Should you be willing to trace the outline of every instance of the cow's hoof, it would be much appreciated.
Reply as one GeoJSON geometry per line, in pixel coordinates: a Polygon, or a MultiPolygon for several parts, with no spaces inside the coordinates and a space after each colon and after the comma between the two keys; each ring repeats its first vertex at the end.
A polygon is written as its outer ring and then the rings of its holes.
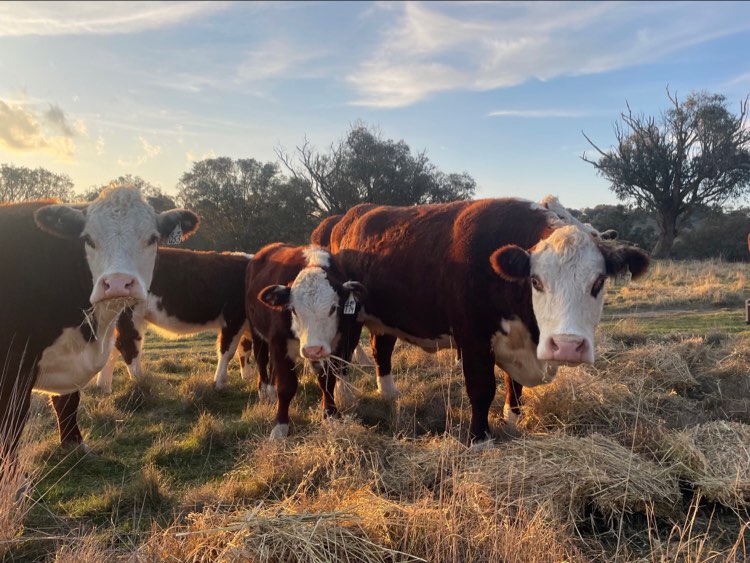
{"type": "Polygon", "coordinates": [[[259,399],[260,403],[273,404],[276,402],[277,398],[275,388],[273,385],[267,384],[261,384],[259,391],[259,399]]]}
{"type": "Polygon", "coordinates": [[[289,424],[277,424],[273,429],[269,437],[270,440],[278,440],[283,439],[287,437],[289,432],[289,424]]]}
{"type": "Polygon", "coordinates": [[[378,377],[377,380],[378,391],[383,399],[393,402],[397,400],[400,395],[399,391],[394,384],[392,375],[388,375],[386,376],[378,377]]]}
{"type": "Polygon", "coordinates": [[[351,389],[351,385],[346,381],[338,378],[334,391],[334,401],[338,407],[345,410],[353,407],[356,401],[353,393],[351,389]]]}

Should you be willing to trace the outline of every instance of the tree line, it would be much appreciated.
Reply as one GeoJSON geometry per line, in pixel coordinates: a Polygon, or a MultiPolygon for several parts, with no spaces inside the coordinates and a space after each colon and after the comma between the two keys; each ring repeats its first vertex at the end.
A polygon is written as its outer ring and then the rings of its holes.
{"type": "MultiPolygon", "coordinates": [[[[749,96],[741,103],[738,115],[731,112],[725,96],[693,91],[682,101],[667,89],[669,107],[659,117],[639,115],[628,106],[614,127],[616,144],[604,150],[582,133],[598,155],[595,159],[583,154],[581,158],[610,182],[610,188],[623,203],[572,211],[601,230],[616,229],[621,237],[651,251],[654,258],[700,259],[718,257],[728,260],[749,260],[747,236],[750,231],[750,208],[728,208],[750,193],[750,128],[747,118],[749,96]]],[[[202,227],[189,243],[192,248],[253,251],[272,241],[305,243],[314,227],[327,216],[342,213],[358,203],[368,202],[389,205],[412,205],[471,199],[476,194],[476,181],[467,173],[445,173],[434,166],[424,151],[414,153],[404,141],[386,140],[378,130],[359,122],[350,127],[345,137],[319,152],[306,139],[292,151],[276,147],[277,162],[262,162],[252,158],[212,158],[199,161],[180,177],[174,198],[141,178],[129,175],[114,179],[115,184],[135,184],[158,211],[179,205],[195,210],[203,219],[202,227]]],[[[6,164],[0,166],[0,203],[50,197],[69,201],[76,198],[70,178],[40,168],[33,170],[6,164]]],[[[101,191],[97,186],[82,194],[84,199],[92,199],[101,191]]]]}

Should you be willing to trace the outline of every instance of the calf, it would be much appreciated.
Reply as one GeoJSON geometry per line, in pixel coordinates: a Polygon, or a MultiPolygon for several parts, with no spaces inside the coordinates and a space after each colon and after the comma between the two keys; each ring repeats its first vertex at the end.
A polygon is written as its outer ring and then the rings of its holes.
{"type": "Polygon", "coordinates": [[[336,381],[335,372],[344,368],[342,362],[348,362],[355,347],[361,326],[356,320],[361,301],[365,293],[364,287],[356,281],[347,281],[334,258],[325,250],[315,247],[295,247],[277,243],[265,247],[258,252],[248,266],[246,282],[246,301],[247,317],[256,340],[254,344],[257,354],[270,358],[273,379],[278,400],[276,425],[271,434],[271,438],[285,438],[289,429],[289,405],[296,392],[298,382],[294,369],[296,360],[300,356],[312,365],[323,393],[324,416],[335,414],[336,408],[333,394],[336,381]]]}
{"type": "MultiPolygon", "coordinates": [[[[200,252],[180,249],[164,248],[159,250],[153,278],[146,301],[123,312],[117,323],[118,333],[115,344],[116,350],[97,378],[98,387],[107,392],[111,392],[112,374],[118,355],[122,355],[132,378],[137,379],[142,376],[141,355],[144,328],[147,322],[156,332],[168,337],[193,334],[210,330],[218,330],[217,347],[218,362],[214,378],[215,388],[220,389],[226,388],[228,363],[237,351],[241,336],[247,329],[245,309],[245,275],[251,255],[240,253],[200,252]]],[[[243,354],[241,358],[243,380],[250,377],[250,366],[243,354]]]]}
{"type": "Polygon", "coordinates": [[[115,320],[123,309],[145,301],[147,289],[151,283],[158,242],[167,237],[188,237],[198,226],[198,218],[188,210],[172,210],[157,214],[135,188],[118,187],[105,190],[92,204],[70,206],[48,201],[42,201],[0,206],[0,296],[0,405],[3,419],[0,429],[0,456],[13,455],[26,419],[32,390],[49,394],[56,413],[61,442],[82,443],[82,437],[75,421],[80,389],[103,367],[113,347],[115,320]]]}
{"type": "Polygon", "coordinates": [[[594,333],[603,308],[603,288],[606,278],[630,270],[634,278],[646,272],[649,257],[639,249],[603,241],[578,222],[572,223],[544,205],[517,199],[490,199],[477,201],[407,207],[359,206],[352,209],[335,225],[331,233],[330,248],[348,276],[363,283],[369,291],[358,319],[369,328],[381,395],[392,398],[398,394],[391,377],[391,354],[397,337],[430,351],[446,347],[456,348],[461,356],[466,387],[472,409],[470,432],[472,441],[489,438],[488,412],[495,395],[494,364],[503,369],[506,386],[505,416],[512,421],[519,415],[522,388],[551,381],[559,365],[594,362],[594,333]]]}

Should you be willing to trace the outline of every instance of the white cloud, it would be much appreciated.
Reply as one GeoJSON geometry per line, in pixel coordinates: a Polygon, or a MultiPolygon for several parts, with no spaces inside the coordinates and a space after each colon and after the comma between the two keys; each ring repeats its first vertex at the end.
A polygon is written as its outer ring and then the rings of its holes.
{"type": "Polygon", "coordinates": [[[598,73],[657,60],[669,53],[723,36],[750,29],[750,4],[739,3],[720,8],[704,3],[558,2],[492,2],[488,3],[405,3],[388,6],[379,13],[388,23],[375,52],[346,77],[359,94],[352,104],[380,107],[403,107],[426,99],[438,93],[453,90],[488,90],[515,86],[531,79],[548,80],[559,76],[598,73]]]}
{"type": "Polygon", "coordinates": [[[278,39],[274,39],[253,49],[246,54],[237,71],[237,78],[241,81],[261,81],[279,77],[288,79],[292,73],[298,78],[300,74],[305,75],[311,73],[308,63],[323,56],[324,52],[317,49],[308,47],[304,48],[291,42],[278,39]]]}
{"type": "Polygon", "coordinates": [[[493,111],[488,114],[488,117],[514,117],[537,118],[574,118],[583,117],[590,114],[586,112],[569,110],[549,109],[543,109],[541,110],[499,110],[493,111]]]}
{"type": "Polygon", "coordinates": [[[95,151],[97,156],[101,156],[104,154],[105,150],[105,142],[104,138],[100,135],[97,139],[95,143],[95,151]]]}
{"type": "Polygon", "coordinates": [[[138,167],[158,156],[161,152],[161,146],[152,144],[142,136],[138,138],[142,148],[142,154],[131,158],[126,158],[120,157],[117,161],[118,165],[125,167],[138,167]]]}
{"type": "Polygon", "coordinates": [[[0,148],[12,153],[30,153],[39,152],[49,154],[61,161],[73,161],[77,148],[73,138],[85,130],[85,124],[79,120],[71,125],[65,113],[59,106],[50,104],[46,111],[38,108],[36,104],[7,100],[0,100],[0,148]]]}
{"type": "Polygon", "coordinates": [[[49,35],[98,35],[131,33],[173,25],[224,9],[230,3],[226,2],[134,2],[119,1],[115,2],[0,2],[0,36],[49,35]]]}
{"type": "Polygon", "coordinates": [[[211,149],[206,152],[199,156],[198,156],[192,151],[188,151],[186,154],[186,159],[188,163],[200,161],[207,159],[211,159],[216,158],[216,154],[215,150],[211,149]]]}

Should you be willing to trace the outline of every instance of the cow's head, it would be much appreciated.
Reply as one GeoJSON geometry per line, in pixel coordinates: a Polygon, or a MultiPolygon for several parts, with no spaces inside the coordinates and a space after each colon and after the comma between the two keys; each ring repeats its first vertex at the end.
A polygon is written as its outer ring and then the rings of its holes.
{"type": "Polygon", "coordinates": [[[602,313],[605,278],[630,271],[634,279],[646,272],[649,262],[648,254],[636,247],[603,242],[577,226],[569,225],[557,229],[547,238],[540,241],[529,252],[515,245],[507,245],[495,251],[489,259],[495,272],[506,280],[520,282],[527,280],[531,287],[533,308],[540,332],[537,354],[538,359],[571,364],[594,363],[594,334],[602,313]]]}
{"type": "Polygon", "coordinates": [[[308,263],[298,274],[290,286],[276,285],[267,287],[261,291],[258,297],[260,301],[270,307],[278,310],[290,309],[292,319],[292,330],[300,342],[300,351],[303,357],[312,361],[322,361],[335,352],[346,355],[350,354],[351,350],[338,349],[343,333],[350,330],[356,322],[356,318],[366,293],[364,286],[357,281],[346,281],[332,256],[328,252],[317,247],[309,247],[303,252],[308,263]]]}
{"type": "Polygon", "coordinates": [[[80,238],[84,242],[86,257],[93,280],[93,289],[89,300],[94,305],[116,298],[144,301],[152,280],[158,242],[181,230],[181,238],[186,238],[198,228],[199,218],[189,210],[177,209],[157,214],[151,206],[145,202],[137,189],[130,187],[115,187],[105,190],[92,204],[73,206],[58,204],[42,207],[35,212],[35,220],[40,228],[62,238],[80,238]]]}

